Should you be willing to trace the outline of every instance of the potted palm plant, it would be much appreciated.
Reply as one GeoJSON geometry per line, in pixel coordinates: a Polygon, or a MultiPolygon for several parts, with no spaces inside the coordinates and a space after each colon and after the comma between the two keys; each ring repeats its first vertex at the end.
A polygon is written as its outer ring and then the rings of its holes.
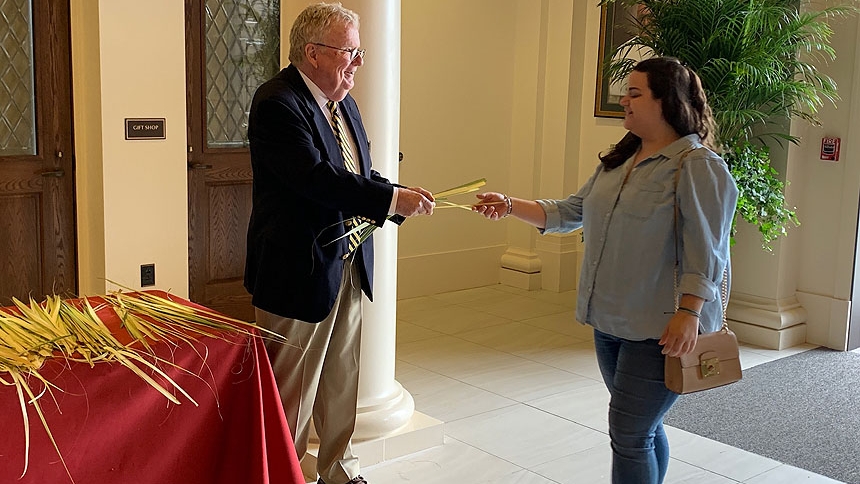
{"type": "Polygon", "coordinates": [[[815,67],[818,63],[835,59],[835,53],[829,42],[833,31],[826,22],[829,18],[847,15],[857,10],[853,5],[829,6],[815,10],[807,9],[809,1],[803,0],[601,0],[600,5],[616,4],[626,7],[639,7],[637,16],[631,19],[633,37],[615,49],[610,58],[604,60],[604,71],[615,81],[626,78],[636,62],[632,57],[669,56],[677,58],[700,76],[718,125],[717,141],[740,190],[736,215],[758,227],[763,247],[769,250],[771,242],[785,233],[788,224],[798,224],[794,210],[786,205],[783,182],[771,164],[768,141],[798,143],[799,139],[789,133],[787,120],[798,119],[818,125],[817,111],[826,102],[834,103],[838,99],[836,82],[815,67]]]}

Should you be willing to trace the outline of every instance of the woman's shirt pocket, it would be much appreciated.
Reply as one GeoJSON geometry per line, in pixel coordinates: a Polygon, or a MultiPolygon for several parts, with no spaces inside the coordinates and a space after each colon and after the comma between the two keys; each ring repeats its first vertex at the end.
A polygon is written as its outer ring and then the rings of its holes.
{"type": "Polygon", "coordinates": [[[629,180],[622,189],[618,203],[618,209],[633,218],[640,219],[648,219],[654,216],[656,213],[664,211],[667,207],[671,210],[673,193],[672,189],[663,183],[646,180],[629,180]]]}

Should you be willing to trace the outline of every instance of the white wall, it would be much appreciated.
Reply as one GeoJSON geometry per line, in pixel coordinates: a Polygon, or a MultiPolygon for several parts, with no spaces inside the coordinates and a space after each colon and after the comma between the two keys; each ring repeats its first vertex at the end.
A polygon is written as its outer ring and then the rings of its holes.
{"type": "MultiPolygon", "coordinates": [[[[409,186],[418,185],[437,192],[483,177],[488,178],[487,190],[508,190],[510,168],[514,65],[512,59],[515,43],[517,2],[513,0],[435,0],[431,2],[406,0],[402,3],[401,144],[404,160],[400,166],[400,183],[409,186]]],[[[398,296],[405,297],[494,283],[498,281],[498,261],[506,244],[505,225],[485,222],[477,214],[457,209],[438,210],[432,217],[417,217],[404,223],[399,232],[399,275],[398,296]]],[[[465,195],[451,201],[471,204],[473,195],[465,195]]]]}
{"type": "Polygon", "coordinates": [[[104,278],[132,288],[139,288],[141,264],[156,264],[156,287],[183,297],[188,295],[188,273],[185,54],[184,4],[171,0],[134,1],[128,0],[93,1],[73,0],[72,5],[73,69],[80,276],[80,294],[99,294],[110,288],[104,278]],[[125,141],[124,118],[165,118],[166,140],[125,141]]]}
{"type": "MultiPolygon", "coordinates": [[[[597,163],[597,154],[624,135],[620,120],[593,117],[600,11],[595,5],[567,0],[520,0],[463,2],[449,0],[430,2],[403,2],[401,148],[406,157],[401,167],[401,182],[423,184],[432,191],[483,176],[489,180],[487,188],[525,198],[560,198],[576,190],[592,172],[597,163]]],[[[544,271],[561,286],[569,289],[578,269],[564,254],[577,245],[579,236],[538,238],[533,229],[510,219],[494,223],[477,219],[475,214],[440,211],[430,219],[409,221],[400,230],[399,295],[403,298],[498,282],[500,254],[510,245],[541,253],[542,257],[564,262],[562,267],[544,266],[544,271]]]]}
{"type": "Polygon", "coordinates": [[[797,190],[797,212],[802,225],[790,235],[799,238],[797,297],[809,313],[807,341],[840,349],[844,347],[850,303],[858,208],[860,201],[860,152],[856,145],[860,131],[860,19],[854,18],[837,20],[831,23],[835,30],[833,45],[837,52],[837,61],[824,66],[821,70],[837,80],[841,100],[836,107],[827,105],[821,110],[822,127],[803,126],[803,143],[791,153],[799,160],[797,171],[790,179],[797,190]],[[819,156],[821,137],[840,137],[842,141],[841,156],[839,162],[820,161],[819,156]]]}

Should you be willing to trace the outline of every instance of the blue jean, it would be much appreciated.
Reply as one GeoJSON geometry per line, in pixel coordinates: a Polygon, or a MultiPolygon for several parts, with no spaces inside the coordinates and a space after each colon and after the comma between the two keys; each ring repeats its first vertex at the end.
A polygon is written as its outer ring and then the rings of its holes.
{"type": "Polygon", "coordinates": [[[667,471],[669,459],[669,444],[663,425],[663,417],[677,399],[679,395],[666,389],[664,381],[664,358],[657,340],[631,341],[594,330],[594,338],[598,363],[605,383],[610,393],[609,416],[609,431],[613,456],[612,463],[612,484],[659,484],[663,482],[667,471]]]}

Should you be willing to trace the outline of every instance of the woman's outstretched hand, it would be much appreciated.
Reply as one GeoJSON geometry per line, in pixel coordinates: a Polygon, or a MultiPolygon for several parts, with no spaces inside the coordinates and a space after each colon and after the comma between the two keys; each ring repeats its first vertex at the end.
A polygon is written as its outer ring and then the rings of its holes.
{"type": "Polygon", "coordinates": [[[480,201],[472,206],[472,210],[481,214],[491,220],[498,220],[506,216],[508,213],[509,204],[508,199],[504,194],[495,192],[478,193],[476,196],[480,201]]]}

